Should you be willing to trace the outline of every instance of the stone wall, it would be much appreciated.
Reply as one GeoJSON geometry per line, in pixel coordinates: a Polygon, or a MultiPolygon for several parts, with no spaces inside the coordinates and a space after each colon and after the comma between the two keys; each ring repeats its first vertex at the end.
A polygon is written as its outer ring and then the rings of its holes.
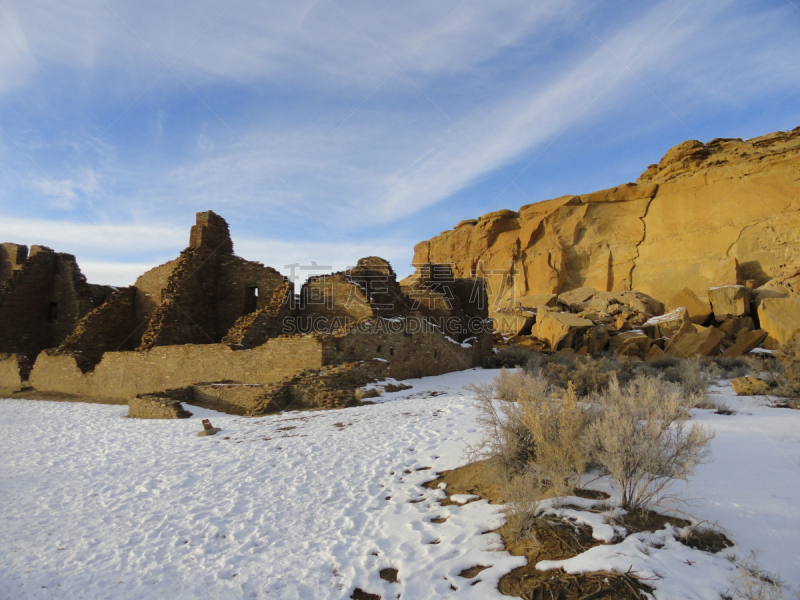
{"type": "Polygon", "coordinates": [[[71,335],[59,346],[58,351],[74,355],[80,369],[84,372],[92,370],[106,352],[115,352],[135,349],[137,344],[136,335],[137,324],[135,314],[135,301],[137,290],[133,286],[115,290],[106,303],[88,314],[80,321],[71,335]]]}
{"type": "Polygon", "coordinates": [[[189,418],[192,414],[184,409],[180,402],[167,398],[152,397],[151,396],[130,398],[129,405],[128,418],[156,419],[172,419],[189,418]]]}
{"type": "Polygon", "coordinates": [[[322,368],[330,359],[331,351],[326,347],[333,344],[323,336],[294,336],[273,339],[261,346],[250,350],[235,351],[223,344],[160,346],[144,351],[108,352],[92,372],[82,373],[74,355],[50,351],[46,351],[39,355],[30,377],[30,383],[36,390],[99,398],[126,399],[140,394],[193,385],[199,382],[218,381],[236,381],[250,383],[273,383],[304,370],[322,368]]]}
{"type": "Polygon", "coordinates": [[[288,280],[276,270],[254,261],[249,261],[234,255],[224,255],[219,258],[218,288],[217,295],[217,331],[223,336],[227,333],[238,319],[266,307],[271,301],[277,289],[282,289],[288,280]]]}
{"type": "Polygon", "coordinates": [[[421,318],[410,318],[378,321],[374,325],[334,336],[335,342],[335,360],[343,362],[377,359],[387,361],[389,376],[398,379],[404,379],[435,375],[480,366],[491,347],[491,335],[484,334],[469,342],[462,344],[439,332],[438,328],[428,325],[421,318]]]}
{"type": "Polygon", "coordinates": [[[284,318],[292,316],[293,311],[290,306],[294,288],[292,282],[286,281],[274,290],[269,301],[264,307],[257,311],[240,317],[228,331],[221,342],[238,349],[253,348],[262,344],[269,339],[277,337],[283,334],[284,318]]]}
{"type": "MultiPolygon", "coordinates": [[[[34,356],[43,349],[57,346],[70,334],[80,319],[104,301],[111,288],[89,285],[79,269],[72,255],[56,253],[46,247],[32,246],[29,257],[23,262],[15,264],[10,276],[0,286],[0,352],[21,353],[34,356]]],[[[19,246],[11,245],[17,248],[17,256],[21,257],[23,253],[19,246]]]]}

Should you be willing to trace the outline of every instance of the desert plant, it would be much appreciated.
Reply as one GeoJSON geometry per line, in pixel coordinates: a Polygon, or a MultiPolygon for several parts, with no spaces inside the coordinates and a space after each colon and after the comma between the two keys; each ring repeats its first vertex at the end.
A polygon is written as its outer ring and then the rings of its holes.
{"type": "MultiPolygon", "coordinates": [[[[739,600],[784,600],[785,596],[783,585],[777,577],[765,571],[758,566],[755,554],[751,555],[737,563],[736,577],[731,581],[731,590],[723,597],[739,600]]],[[[795,598],[800,598],[800,594],[795,594],[795,598]]]]}
{"type": "Polygon", "coordinates": [[[794,398],[800,398],[800,334],[796,334],[790,341],[779,348],[775,353],[775,357],[778,361],[776,378],[778,385],[778,395],[794,398]]]}
{"type": "Polygon", "coordinates": [[[728,379],[732,379],[753,374],[753,366],[750,360],[744,357],[713,357],[710,362],[714,365],[720,378],[728,379]]]}
{"type": "Polygon", "coordinates": [[[535,444],[535,458],[525,466],[525,471],[539,481],[548,494],[556,496],[564,495],[577,487],[580,476],[584,471],[589,460],[588,448],[584,441],[585,433],[592,416],[587,405],[581,403],[572,384],[561,397],[546,396],[532,397],[519,405],[518,417],[523,427],[529,432],[535,444]]]}
{"type": "Polygon", "coordinates": [[[532,355],[530,359],[525,366],[525,370],[535,375],[543,377],[553,386],[566,390],[570,384],[574,386],[576,393],[580,396],[585,396],[595,392],[607,389],[612,375],[616,375],[618,381],[627,382],[635,376],[637,362],[628,357],[620,356],[610,353],[604,353],[594,356],[547,354],[536,353],[532,355]]]}
{"type": "Polygon", "coordinates": [[[714,434],[696,425],[688,426],[686,405],[694,403],[678,387],[659,378],[639,377],[625,385],[613,380],[607,392],[596,395],[603,408],[603,416],[590,426],[588,437],[594,448],[594,456],[618,483],[622,494],[621,503],[626,510],[637,510],[656,504],[664,498],[670,484],[676,480],[686,480],[697,466],[710,458],[709,443],[714,434]]]}
{"type": "Polygon", "coordinates": [[[493,383],[472,387],[479,407],[478,422],[483,434],[479,441],[468,449],[470,459],[488,461],[486,472],[500,489],[507,504],[506,512],[511,530],[523,536],[533,519],[537,502],[542,498],[563,495],[576,487],[589,459],[589,449],[585,442],[585,433],[593,416],[591,406],[581,401],[572,386],[565,392],[553,387],[542,377],[521,371],[513,372],[503,370],[493,383]],[[496,402],[500,397],[507,402],[496,402]]]}
{"type": "Polygon", "coordinates": [[[516,346],[497,349],[490,355],[486,361],[486,368],[509,368],[522,367],[529,359],[533,352],[529,350],[516,346]]]}

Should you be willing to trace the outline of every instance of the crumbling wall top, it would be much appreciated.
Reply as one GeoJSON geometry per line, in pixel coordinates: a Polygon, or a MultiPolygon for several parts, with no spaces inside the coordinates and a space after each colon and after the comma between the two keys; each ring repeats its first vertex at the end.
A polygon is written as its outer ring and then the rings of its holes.
{"type": "Polygon", "coordinates": [[[196,225],[192,226],[191,230],[189,247],[194,248],[201,248],[213,251],[222,254],[233,254],[233,244],[231,239],[228,225],[224,218],[223,218],[212,211],[196,212],[196,225]]]}

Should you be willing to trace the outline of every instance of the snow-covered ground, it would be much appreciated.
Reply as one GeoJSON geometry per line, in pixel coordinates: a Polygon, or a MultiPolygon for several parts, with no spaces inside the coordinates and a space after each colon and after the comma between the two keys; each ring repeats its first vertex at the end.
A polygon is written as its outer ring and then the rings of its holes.
{"type": "MultiPolygon", "coordinates": [[[[389,598],[503,598],[496,589],[498,578],[525,561],[500,550],[498,535],[482,533],[504,522],[498,507],[479,501],[442,507],[436,501],[444,492],[420,487],[437,472],[465,464],[464,446],[477,435],[475,402],[463,385],[490,380],[498,371],[474,370],[406,382],[414,388],[381,397],[376,405],[335,411],[297,412],[258,418],[237,417],[191,407],[192,419],[163,421],[126,419],[126,406],[0,399],[0,599],[128,599],[349,598],[355,588],[389,598]],[[212,438],[196,437],[203,417],[224,430],[212,438]],[[474,579],[460,578],[459,572],[475,565],[490,566],[474,579]],[[398,568],[398,583],[385,582],[378,573],[385,568],[398,568]]],[[[737,546],[713,557],[675,543],[671,531],[633,536],[616,546],[599,546],[562,566],[572,571],[598,565],[656,573],[657,598],[717,598],[735,570],[726,556],[756,553],[761,566],[796,587],[800,581],[800,411],[768,408],[755,398],[736,398],[728,386],[713,391],[739,414],[728,416],[695,410],[695,419],[716,429],[713,463],[702,466],[686,491],[691,515],[720,525],[737,546]]],[[[595,523],[597,535],[606,535],[603,523],[595,523]]]]}

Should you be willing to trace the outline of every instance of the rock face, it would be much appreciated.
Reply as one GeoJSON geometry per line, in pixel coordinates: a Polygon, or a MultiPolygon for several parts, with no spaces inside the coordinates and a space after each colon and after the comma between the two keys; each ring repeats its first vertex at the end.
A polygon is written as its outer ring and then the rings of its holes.
{"type": "Polygon", "coordinates": [[[749,283],[752,288],[800,267],[800,128],[745,141],[738,139],[716,139],[706,144],[690,140],[671,149],[658,164],[650,166],[636,182],[584,195],[570,195],[521,207],[518,211],[502,210],[459,223],[456,228],[415,246],[415,264],[434,262],[452,264],[455,276],[485,275],[489,281],[490,310],[514,305],[514,298],[563,292],[589,286],[601,291],[637,290],[672,305],[671,299],[686,288],[698,298],[693,307],[686,304],[692,321],[701,325],[710,287],[749,283]]]}

